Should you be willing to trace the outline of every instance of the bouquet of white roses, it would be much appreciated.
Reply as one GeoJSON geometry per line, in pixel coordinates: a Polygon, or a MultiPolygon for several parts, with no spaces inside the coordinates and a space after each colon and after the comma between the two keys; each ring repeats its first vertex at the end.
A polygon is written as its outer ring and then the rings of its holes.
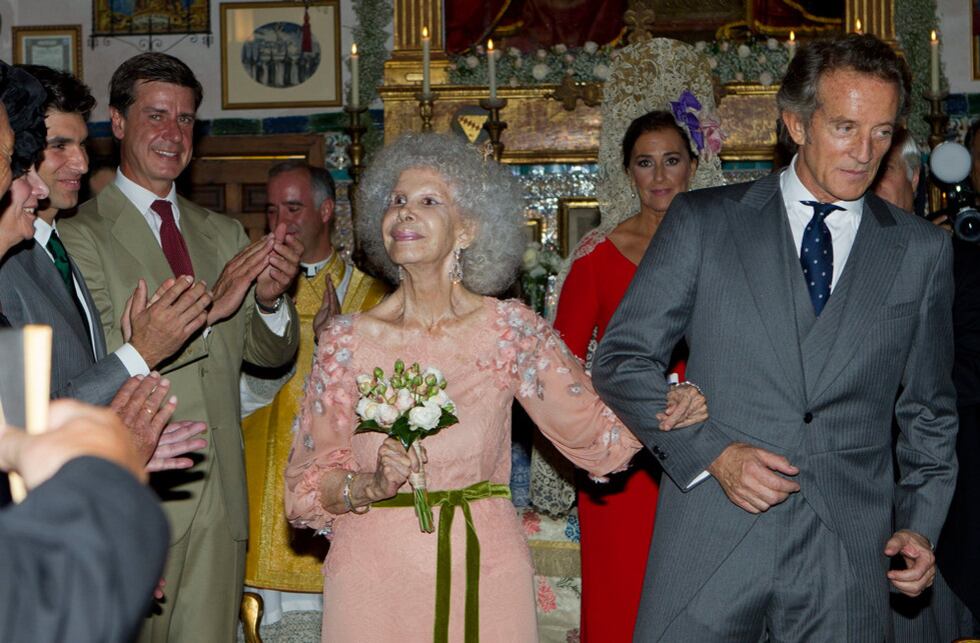
{"type": "Polygon", "coordinates": [[[412,473],[409,480],[414,492],[414,504],[421,531],[429,533],[433,531],[431,510],[428,501],[420,440],[458,422],[453,402],[445,392],[446,381],[440,371],[432,367],[422,369],[417,362],[407,368],[403,360],[397,359],[390,377],[379,367],[375,367],[372,374],[360,374],[356,379],[360,397],[354,410],[361,419],[354,433],[373,431],[396,437],[406,449],[413,448],[418,456],[420,470],[412,473]]]}

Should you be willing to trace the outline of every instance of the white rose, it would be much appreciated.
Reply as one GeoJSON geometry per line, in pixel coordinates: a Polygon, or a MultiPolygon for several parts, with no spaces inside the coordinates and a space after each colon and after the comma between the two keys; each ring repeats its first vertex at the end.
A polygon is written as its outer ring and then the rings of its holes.
{"type": "Polygon", "coordinates": [[[774,80],[772,74],[769,72],[765,71],[760,74],[759,79],[760,84],[764,86],[768,86],[772,85],[774,80]]]}
{"type": "Polygon", "coordinates": [[[760,53],[758,57],[757,56],[757,61],[761,64],[766,64],[768,59],[765,55],[760,53]]]}
{"type": "Polygon", "coordinates": [[[770,50],[775,51],[779,49],[780,45],[779,41],[774,38],[768,38],[766,44],[767,48],[770,50]]]}
{"type": "Polygon", "coordinates": [[[370,375],[362,374],[356,377],[356,381],[358,390],[361,394],[366,394],[371,390],[372,386],[373,379],[370,375]]]}
{"type": "Polygon", "coordinates": [[[575,60],[575,58],[572,54],[568,53],[567,52],[564,56],[564,62],[567,64],[573,64],[575,60]]]}
{"type": "Polygon", "coordinates": [[[713,57],[709,57],[708,60],[709,67],[713,70],[717,68],[718,63],[716,59],[713,57]]]}
{"type": "Polygon", "coordinates": [[[551,70],[546,64],[540,63],[535,65],[532,69],[532,76],[537,80],[542,80],[547,77],[551,70]]]}
{"type": "Polygon", "coordinates": [[[548,55],[547,51],[543,49],[539,49],[536,51],[536,55],[538,59],[543,60],[547,59],[548,55]]]}
{"type": "Polygon", "coordinates": [[[593,41],[585,41],[583,48],[587,53],[592,54],[596,53],[598,49],[598,44],[593,41]]]}
{"type": "Polygon", "coordinates": [[[565,53],[567,50],[567,46],[563,44],[560,43],[555,45],[553,49],[556,53],[561,54],[565,53]]]}
{"type": "Polygon", "coordinates": [[[720,51],[724,52],[728,51],[730,47],[730,43],[728,41],[724,41],[719,44],[720,51]]]}
{"type": "Polygon", "coordinates": [[[427,402],[435,405],[441,408],[451,403],[451,400],[444,390],[440,389],[435,395],[427,400],[427,402]]]}
{"type": "Polygon", "coordinates": [[[706,47],[706,43],[703,41],[697,41],[695,44],[695,50],[698,52],[702,52],[704,51],[706,47]]]}
{"type": "Polygon", "coordinates": [[[436,427],[441,416],[442,410],[437,406],[429,404],[412,408],[409,412],[408,418],[410,426],[427,431],[430,431],[436,427]]]}
{"type": "Polygon", "coordinates": [[[408,389],[399,389],[395,402],[395,408],[401,413],[402,413],[410,409],[414,404],[414,397],[408,389]]]}
{"type": "Polygon", "coordinates": [[[378,404],[367,398],[361,398],[358,402],[355,410],[359,417],[366,421],[369,420],[377,420],[378,404]]]}
{"type": "MultiPolygon", "coordinates": [[[[523,67],[524,63],[524,59],[522,58],[515,58],[512,63],[515,69],[519,69],[523,67]]],[[[516,80],[513,78],[512,76],[512,80],[516,80]]]]}
{"type": "Polygon", "coordinates": [[[428,365],[422,375],[423,381],[430,375],[435,376],[437,382],[440,383],[444,380],[444,376],[439,369],[428,365]]]}
{"type": "Polygon", "coordinates": [[[747,45],[743,44],[737,48],[737,53],[740,58],[745,58],[749,56],[751,52],[750,48],[747,45]]]}
{"type": "Polygon", "coordinates": [[[471,55],[471,56],[466,57],[465,61],[467,67],[471,69],[475,69],[479,64],[479,59],[475,56],[471,55]]]}
{"type": "Polygon", "coordinates": [[[508,53],[511,57],[516,58],[520,58],[521,56],[521,52],[518,48],[514,47],[509,47],[508,49],[508,53]]]}
{"type": "Polygon", "coordinates": [[[384,426],[389,426],[397,420],[400,414],[397,408],[389,404],[381,404],[378,409],[377,414],[377,421],[384,426]]]}
{"type": "Polygon", "coordinates": [[[601,63],[596,65],[593,69],[593,75],[597,78],[604,81],[608,79],[610,74],[610,68],[606,65],[601,63]]]}
{"type": "Polygon", "coordinates": [[[744,81],[744,74],[741,72],[736,72],[734,75],[734,79],[739,82],[744,81]]]}
{"type": "Polygon", "coordinates": [[[522,259],[522,265],[525,270],[529,270],[533,268],[537,263],[537,258],[538,252],[533,248],[527,248],[524,253],[522,259]]]}

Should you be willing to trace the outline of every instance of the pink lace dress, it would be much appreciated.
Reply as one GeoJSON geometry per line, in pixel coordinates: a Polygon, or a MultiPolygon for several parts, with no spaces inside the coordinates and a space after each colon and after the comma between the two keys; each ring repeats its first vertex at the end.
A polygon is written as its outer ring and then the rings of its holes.
{"type": "MultiPolygon", "coordinates": [[[[439,336],[395,337],[381,341],[358,331],[358,316],[339,316],[322,335],[307,387],[286,473],[286,515],[293,524],[319,530],[333,541],[324,564],[323,642],[431,641],[434,625],[437,534],[420,532],[413,508],[374,508],[365,514],[330,514],[324,509],[318,491],[323,473],[335,469],[370,472],[376,468],[377,451],[385,436],[375,433],[355,434],[356,376],[379,366],[388,372],[397,358],[442,370],[448,382],[447,392],[456,404],[459,423],[425,439],[427,480],[430,490],[462,489],[482,480],[507,485],[510,474],[510,407],[515,396],[560,451],[581,467],[598,476],[622,469],[641,446],[597,397],[581,365],[545,321],[519,302],[485,298],[485,307],[465,327],[439,336]]],[[[528,547],[515,511],[508,498],[486,498],[471,502],[473,525],[480,542],[479,635],[482,643],[537,641],[532,571],[528,547]]],[[[451,531],[451,581],[448,641],[464,641],[466,524],[458,510],[451,531]]],[[[441,509],[433,508],[436,525],[441,509]]]]}

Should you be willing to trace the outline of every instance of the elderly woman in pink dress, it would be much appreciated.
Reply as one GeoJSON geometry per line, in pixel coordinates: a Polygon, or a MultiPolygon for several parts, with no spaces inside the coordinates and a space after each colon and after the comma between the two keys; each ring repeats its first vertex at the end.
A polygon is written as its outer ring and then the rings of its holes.
{"type": "MultiPolygon", "coordinates": [[[[543,432],[568,459],[597,477],[625,468],[641,445],[596,396],[588,376],[546,322],[521,303],[490,298],[509,286],[516,274],[524,246],[521,190],[510,172],[451,135],[408,135],[386,148],[369,168],[362,183],[357,231],[368,257],[398,285],[397,290],[372,311],[335,318],[321,334],[286,472],[286,512],[293,525],[315,528],[333,541],[324,566],[323,642],[442,641],[525,642],[537,640],[532,563],[517,515],[509,498],[511,404],[516,397],[543,432]],[[379,433],[357,433],[358,375],[371,374],[377,366],[389,373],[397,359],[440,370],[459,422],[425,439],[419,452],[379,433]],[[423,532],[412,505],[411,474],[423,465],[437,533],[423,532]]],[[[693,389],[677,388],[662,415],[664,429],[706,419],[704,400],[693,389]]]]}

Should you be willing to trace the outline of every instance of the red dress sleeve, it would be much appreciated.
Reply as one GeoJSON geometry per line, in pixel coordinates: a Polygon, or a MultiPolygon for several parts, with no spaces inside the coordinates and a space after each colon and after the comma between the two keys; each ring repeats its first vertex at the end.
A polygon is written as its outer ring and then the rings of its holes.
{"type": "Polygon", "coordinates": [[[575,260],[562,287],[553,327],[559,334],[571,352],[581,359],[585,360],[590,342],[599,319],[599,301],[596,287],[594,253],[590,253],[575,260]]]}

